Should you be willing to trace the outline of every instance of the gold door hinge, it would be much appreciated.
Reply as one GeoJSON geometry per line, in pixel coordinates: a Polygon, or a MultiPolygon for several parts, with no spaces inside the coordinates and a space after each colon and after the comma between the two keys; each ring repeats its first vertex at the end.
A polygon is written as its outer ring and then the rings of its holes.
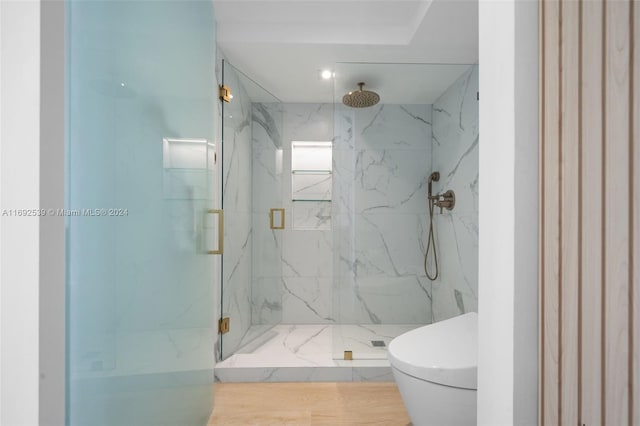
{"type": "Polygon", "coordinates": [[[219,334],[224,334],[230,331],[230,318],[228,317],[224,317],[219,320],[218,325],[218,330],[219,334]]]}
{"type": "Polygon", "coordinates": [[[353,360],[353,355],[352,351],[344,351],[344,360],[353,360]]]}
{"type": "Polygon", "coordinates": [[[219,97],[221,101],[229,103],[233,97],[231,91],[229,87],[225,85],[221,85],[220,87],[219,85],[219,97]]]}

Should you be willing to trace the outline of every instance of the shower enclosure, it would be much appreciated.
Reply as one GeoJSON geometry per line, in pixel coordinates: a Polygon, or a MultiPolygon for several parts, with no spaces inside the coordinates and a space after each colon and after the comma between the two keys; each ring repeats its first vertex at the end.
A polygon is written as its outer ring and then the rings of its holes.
{"type": "MultiPolygon", "coordinates": [[[[229,228],[225,230],[225,244],[244,248],[224,261],[223,315],[231,315],[231,332],[222,336],[222,360],[238,352],[249,354],[265,348],[280,332],[284,346],[289,339],[286,333],[309,333],[301,342],[322,341],[314,349],[325,352],[332,365],[344,359],[386,360],[386,346],[393,337],[413,328],[477,309],[477,204],[478,162],[477,65],[335,63],[335,78],[329,102],[290,103],[280,102],[225,62],[224,79],[235,95],[230,103],[225,103],[223,144],[225,173],[223,190],[226,216],[243,220],[244,232],[234,236],[229,228]],[[434,226],[441,274],[435,282],[428,280],[423,267],[429,226],[427,184],[429,175],[438,169],[443,177],[432,185],[435,194],[452,188],[456,194],[456,207],[450,211],[435,211],[434,226]],[[380,94],[379,104],[366,108],[352,108],[342,104],[342,96],[364,81],[367,88],[380,94]],[[226,189],[234,177],[233,167],[243,167],[242,195],[226,189]],[[243,198],[247,217],[229,213],[229,201],[243,198]],[[242,270],[246,276],[238,280],[231,272],[242,270]],[[234,166],[228,156],[234,156],[242,165],[234,166]],[[232,335],[235,322],[241,327],[232,335]],[[248,212],[254,215],[249,223],[248,212]]],[[[315,358],[310,365],[324,366],[323,361],[315,358]]],[[[294,353],[302,347],[294,345],[289,349],[294,353]]]]}

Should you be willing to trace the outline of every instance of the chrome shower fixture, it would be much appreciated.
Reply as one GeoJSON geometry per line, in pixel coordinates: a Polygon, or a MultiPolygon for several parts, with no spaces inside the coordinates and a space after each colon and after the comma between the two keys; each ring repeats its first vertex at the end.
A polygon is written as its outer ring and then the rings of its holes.
{"type": "Polygon", "coordinates": [[[363,82],[358,82],[359,90],[349,92],[343,96],[342,101],[345,105],[350,107],[357,108],[363,108],[372,106],[378,103],[380,99],[379,95],[372,91],[364,90],[363,87],[365,83],[363,82]]]}

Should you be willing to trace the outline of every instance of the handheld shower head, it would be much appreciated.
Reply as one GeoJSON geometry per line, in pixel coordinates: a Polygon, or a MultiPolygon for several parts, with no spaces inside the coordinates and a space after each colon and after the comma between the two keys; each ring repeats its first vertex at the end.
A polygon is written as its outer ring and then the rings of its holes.
{"type": "Polygon", "coordinates": [[[439,181],[440,177],[440,173],[437,171],[431,173],[428,179],[428,195],[429,199],[432,199],[432,182],[435,181],[439,181]]]}
{"type": "Polygon", "coordinates": [[[432,196],[432,181],[439,181],[440,177],[440,173],[436,171],[430,174],[428,180],[428,198],[427,200],[429,212],[429,231],[427,241],[427,246],[424,258],[424,268],[426,276],[432,281],[436,280],[439,274],[438,267],[438,263],[433,225],[434,207],[438,199],[438,195],[432,196]],[[433,275],[431,275],[428,267],[428,259],[430,250],[433,254],[433,260],[435,267],[435,271],[433,275]]]}

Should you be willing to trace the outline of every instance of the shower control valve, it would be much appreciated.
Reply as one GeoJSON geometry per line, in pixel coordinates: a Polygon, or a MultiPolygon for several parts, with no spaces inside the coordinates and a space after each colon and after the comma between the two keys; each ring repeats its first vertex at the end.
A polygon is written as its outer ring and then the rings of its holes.
{"type": "Polygon", "coordinates": [[[447,190],[446,192],[437,196],[438,199],[435,201],[435,205],[440,208],[440,212],[442,215],[444,207],[448,210],[452,210],[455,205],[455,194],[453,190],[447,190]]]}

